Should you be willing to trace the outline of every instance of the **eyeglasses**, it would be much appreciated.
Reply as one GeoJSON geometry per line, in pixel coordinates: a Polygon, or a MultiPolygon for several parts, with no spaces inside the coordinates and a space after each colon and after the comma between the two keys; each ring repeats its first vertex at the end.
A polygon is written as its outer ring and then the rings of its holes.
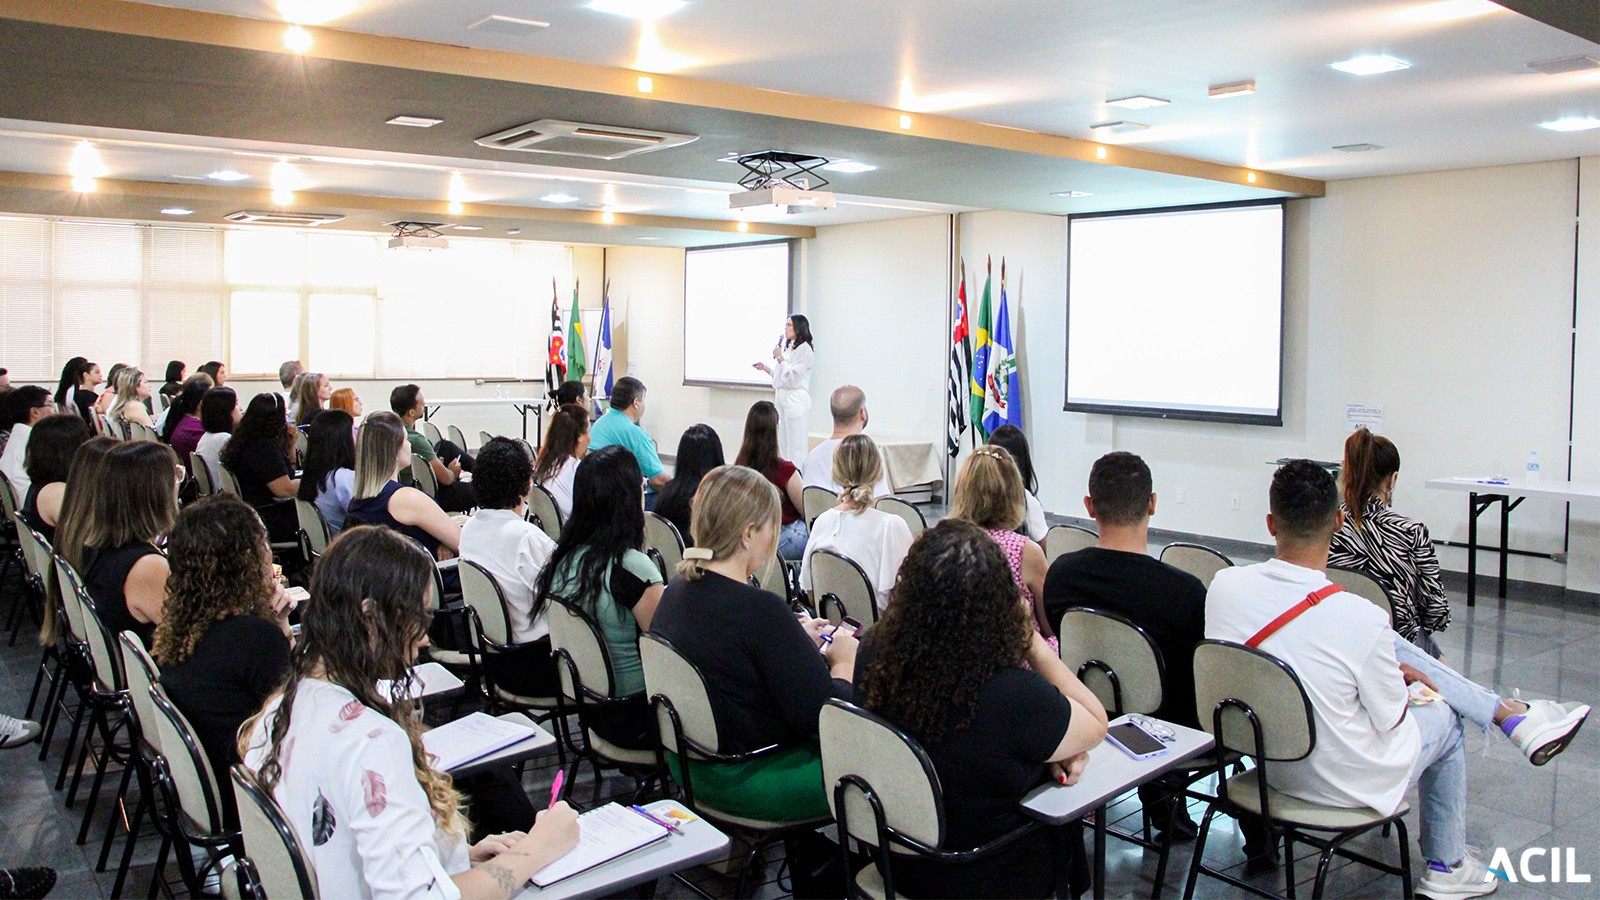
{"type": "Polygon", "coordinates": [[[1135,714],[1128,717],[1130,722],[1144,729],[1153,736],[1164,742],[1176,742],[1177,734],[1165,724],[1142,715],[1135,714]]]}

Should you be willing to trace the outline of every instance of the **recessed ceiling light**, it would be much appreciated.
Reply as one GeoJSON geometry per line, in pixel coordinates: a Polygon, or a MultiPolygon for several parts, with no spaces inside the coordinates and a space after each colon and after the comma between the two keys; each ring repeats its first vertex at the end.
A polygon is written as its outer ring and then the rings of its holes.
{"type": "Polygon", "coordinates": [[[1582,131],[1600,128],[1600,119],[1592,116],[1584,117],[1570,116],[1551,121],[1540,123],[1540,127],[1559,132],[1569,132],[1582,131]]]}
{"type": "Polygon", "coordinates": [[[1593,55],[1581,54],[1561,58],[1530,62],[1528,68],[1546,74],[1554,75],[1586,70],[1600,68],[1600,58],[1593,55]]]}
{"type": "Polygon", "coordinates": [[[309,52],[313,45],[313,37],[304,27],[297,25],[291,25],[284,31],[283,40],[285,48],[294,53],[301,54],[309,52]]]}
{"type": "Polygon", "coordinates": [[[1254,81],[1242,81],[1209,87],[1208,96],[1213,99],[1251,95],[1256,93],[1256,85],[1254,81]]]}
{"type": "Polygon", "coordinates": [[[171,216],[187,216],[193,214],[194,210],[182,207],[169,207],[160,210],[160,214],[171,216]]]}
{"type": "Polygon", "coordinates": [[[1098,123],[1091,125],[1090,129],[1094,131],[1108,131],[1116,133],[1123,133],[1134,132],[1148,129],[1150,125],[1122,120],[1117,120],[1098,123]]]}
{"type": "Polygon", "coordinates": [[[423,128],[429,128],[440,124],[444,121],[438,118],[404,115],[398,115],[386,121],[386,124],[400,126],[423,128]]]}
{"type": "Polygon", "coordinates": [[[684,6],[684,0],[592,0],[587,7],[593,10],[636,19],[654,19],[671,13],[684,6]]]}
{"type": "Polygon", "coordinates": [[[543,202],[552,203],[570,203],[579,200],[580,198],[569,194],[561,193],[552,193],[543,196],[539,199],[543,202]]]}
{"type": "Polygon", "coordinates": [[[1410,63],[1385,55],[1363,55],[1329,65],[1334,69],[1356,75],[1371,75],[1407,69],[1411,67],[1410,63]]]}
{"type": "Polygon", "coordinates": [[[542,21],[501,15],[489,15],[468,26],[468,30],[519,37],[530,36],[550,27],[550,23],[542,21]]]}
{"type": "Polygon", "coordinates": [[[468,225],[453,225],[454,230],[465,231],[483,231],[482,226],[468,225]]]}
{"type": "Polygon", "coordinates": [[[612,224],[615,220],[615,214],[609,211],[604,211],[601,215],[600,219],[603,224],[612,224]]]}
{"type": "Polygon", "coordinates": [[[648,76],[639,76],[637,79],[637,90],[641,93],[653,93],[653,79],[648,76]]]}
{"type": "Polygon", "coordinates": [[[638,240],[647,241],[657,241],[661,239],[658,237],[650,236],[641,236],[638,240]]]}
{"type": "Polygon", "coordinates": [[[1399,16],[1405,20],[1417,22],[1440,22],[1451,21],[1479,16],[1504,9],[1500,5],[1490,0],[1438,0],[1403,11],[1399,16]]]}
{"type": "Polygon", "coordinates": [[[846,160],[838,160],[822,166],[822,170],[827,171],[850,174],[867,172],[876,170],[876,166],[856,161],[846,160]]]}
{"type": "Polygon", "coordinates": [[[1127,97],[1106,101],[1107,106],[1115,106],[1130,109],[1143,109],[1169,104],[1168,100],[1142,95],[1136,95],[1127,97]]]}
{"type": "Polygon", "coordinates": [[[739,232],[744,233],[749,231],[749,222],[739,221],[736,227],[739,232]]]}
{"type": "Polygon", "coordinates": [[[518,235],[522,233],[522,229],[518,228],[511,228],[505,232],[509,235],[518,235]]]}
{"type": "Polygon", "coordinates": [[[1075,190],[1069,190],[1067,191],[1053,192],[1052,196],[1067,198],[1078,198],[1092,196],[1092,192],[1079,191],[1075,190]]]}
{"type": "Polygon", "coordinates": [[[899,127],[903,130],[909,130],[912,126],[912,117],[908,115],[899,115],[899,127]]]}
{"type": "Polygon", "coordinates": [[[247,180],[250,176],[244,173],[229,169],[224,169],[211,172],[205,177],[215,180],[227,182],[233,182],[247,180]]]}
{"type": "Polygon", "coordinates": [[[1332,149],[1345,152],[1366,152],[1382,150],[1384,146],[1364,142],[1333,146],[1332,149]]]}

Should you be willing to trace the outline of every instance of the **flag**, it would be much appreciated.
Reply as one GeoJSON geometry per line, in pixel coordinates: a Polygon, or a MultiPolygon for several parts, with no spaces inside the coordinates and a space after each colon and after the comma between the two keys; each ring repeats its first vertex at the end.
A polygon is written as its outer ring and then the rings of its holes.
{"type": "Polygon", "coordinates": [[[968,337],[968,320],[966,306],[966,292],[964,262],[960,271],[960,279],[953,318],[951,355],[948,370],[948,416],[947,449],[949,457],[954,458],[959,454],[961,438],[968,430],[968,405],[971,359],[971,352],[968,337]]]}
{"type": "Polygon", "coordinates": [[[1021,402],[1020,379],[1014,352],[1014,345],[1005,284],[1005,265],[1003,259],[1000,292],[1000,301],[994,324],[994,333],[987,368],[983,430],[987,435],[1007,423],[1021,427],[1021,402]]]}
{"type": "Polygon", "coordinates": [[[547,343],[547,357],[546,380],[547,390],[553,393],[564,378],[567,367],[565,350],[559,308],[559,299],[555,279],[552,277],[552,321],[547,343]]]}
{"type": "Polygon", "coordinates": [[[609,300],[609,280],[603,285],[602,313],[595,355],[595,382],[592,394],[603,399],[609,399],[613,386],[613,365],[611,311],[609,300]]]}
{"type": "Polygon", "coordinates": [[[586,373],[587,357],[579,307],[579,298],[578,283],[575,279],[572,307],[567,327],[566,355],[570,363],[565,380],[582,382],[586,373]]]}
{"type": "Polygon", "coordinates": [[[987,432],[983,426],[987,377],[991,352],[991,338],[993,321],[991,298],[992,260],[986,260],[986,274],[982,297],[977,317],[971,324],[972,346],[972,363],[969,379],[969,414],[972,425],[980,440],[987,440],[987,432]]]}

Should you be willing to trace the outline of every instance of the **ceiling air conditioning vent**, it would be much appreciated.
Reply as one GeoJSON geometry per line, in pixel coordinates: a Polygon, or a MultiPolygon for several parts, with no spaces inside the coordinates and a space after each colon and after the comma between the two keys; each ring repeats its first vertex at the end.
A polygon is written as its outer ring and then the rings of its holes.
{"type": "Polygon", "coordinates": [[[336,222],[345,218],[343,214],[300,213],[242,210],[227,214],[224,218],[229,221],[241,224],[294,226],[299,227],[316,226],[336,222]]]}
{"type": "Polygon", "coordinates": [[[697,140],[698,136],[621,127],[552,120],[539,120],[476,139],[478,145],[494,149],[556,154],[610,160],[686,144],[697,140]]]}

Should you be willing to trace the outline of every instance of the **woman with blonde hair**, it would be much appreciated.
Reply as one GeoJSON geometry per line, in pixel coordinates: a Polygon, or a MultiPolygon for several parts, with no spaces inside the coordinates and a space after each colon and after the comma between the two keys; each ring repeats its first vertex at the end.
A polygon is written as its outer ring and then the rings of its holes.
{"type": "Polygon", "coordinates": [[[327,378],[324,374],[316,372],[307,372],[297,378],[293,387],[291,405],[295,411],[293,423],[297,428],[309,425],[316,415],[324,409],[324,405],[330,398],[333,391],[327,378]]]}
{"type": "MultiPolygon", "coordinates": [[[[74,452],[67,474],[60,510],[51,543],[54,553],[67,560],[83,560],[84,540],[88,532],[96,494],[101,487],[106,456],[122,442],[102,435],[90,438],[74,452]]],[[[56,618],[56,603],[45,603],[40,635],[41,644],[53,645],[58,637],[59,623],[56,618]]]]}
{"type": "MultiPolygon", "coordinates": [[[[799,821],[829,814],[817,743],[818,715],[829,698],[851,699],[857,641],[843,632],[823,641],[823,632],[831,628],[826,619],[796,619],[783,598],[750,585],[748,579],[769,564],[775,552],[780,528],[779,492],[762,473],[739,465],[714,468],[702,481],[693,503],[692,526],[697,539],[662,597],[650,631],[666,639],[703,674],[718,729],[720,752],[737,755],[777,744],[783,749],[742,763],[691,763],[696,795],[712,806],[737,815],[777,821],[799,821]]],[[[671,756],[668,762],[676,771],[682,762],[671,756]]]]}
{"type": "Polygon", "coordinates": [[[400,417],[390,412],[379,412],[368,418],[357,442],[354,485],[345,520],[346,526],[363,524],[383,526],[415,540],[436,557],[452,556],[459,552],[461,528],[431,497],[414,487],[403,486],[397,479],[399,473],[411,465],[411,449],[400,417]]]}
{"type": "Polygon", "coordinates": [[[505,900],[523,888],[532,875],[577,845],[576,814],[562,801],[541,813],[530,832],[493,835],[471,846],[460,798],[448,774],[433,769],[420,739],[421,723],[410,702],[411,668],[426,640],[432,605],[433,562],[412,543],[386,529],[354,527],[337,537],[316,567],[299,641],[291,652],[287,682],[256,719],[241,728],[241,757],[264,789],[275,797],[314,862],[318,894],[325,897],[432,896],[505,900]]]}
{"type": "Polygon", "coordinates": [[[112,421],[124,427],[131,421],[149,427],[154,426],[148,409],[145,404],[151,394],[151,388],[142,370],[132,366],[124,366],[113,375],[112,382],[115,395],[107,414],[112,421]]]}
{"type": "Polygon", "coordinates": [[[1026,518],[1025,494],[1020,473],[1007,450],[996,445],[984,445],[976,448],[962,465],[953,494],[949,516],[969,521],[986,531],[1000,547],[1023,599],[1031,612],[1036,630],[1052,642],[1056,639],[1042,607],[1043,585],[1048,569],[1048,563],[1041,546],[1016,531],[1026,518]]]}
{"type": "Polygon", "coordinates": [[[838,505],[820,515],[812,525],[801,566],[801,587],[811,591],[811,557],[818,550],[825,549],[840,553],[860,565],[872,584],[879,610],[886,608],[901,564],[912,543],[912,534],[903,519],[874,509],[874,487],[882,476],[882,458],[874,442],[863,433],[843,438],[833,457],[832,476],[843,488],[838,505]]]}

